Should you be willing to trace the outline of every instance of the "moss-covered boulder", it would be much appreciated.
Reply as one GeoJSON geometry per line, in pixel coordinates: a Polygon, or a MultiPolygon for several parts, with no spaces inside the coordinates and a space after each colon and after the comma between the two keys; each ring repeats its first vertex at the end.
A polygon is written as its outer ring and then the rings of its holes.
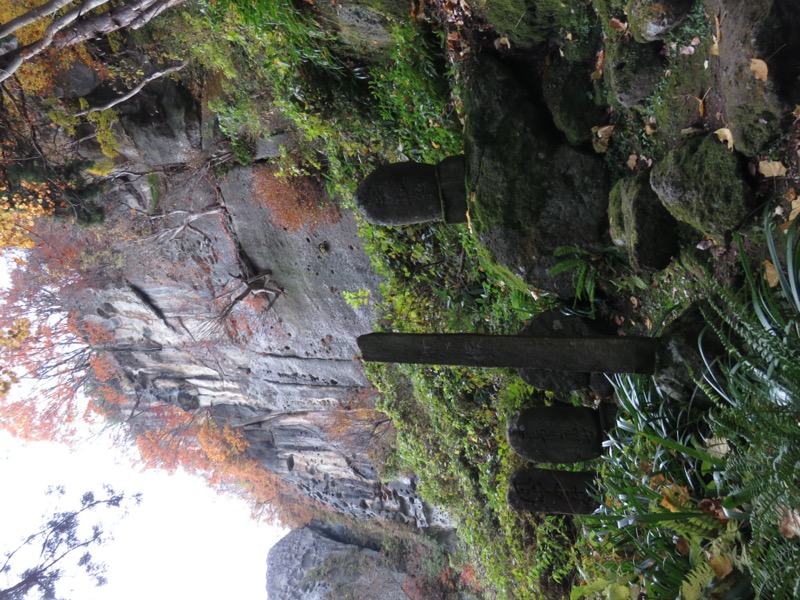
{"type": "Polygon", "coordinates": [[[635,176],[618,181],[609,195],[609,218],[612,241],[617,245],[625,248],[629,256],[631,265],[638,270],[659,270],[665,268],[678,251],[677,222],[664,207],[650,185],[650,172],[644,171],[635,176]]]}
{"type": "Polygon", "coordinates": [[[315,7],[320,16],[320,21],[324,28],[335,34],[339,42],[348,48],[351,53],[361,60],[374,61],[386,56],[394,43],[391,33],[392,21],[400,15],[405,16],[406,6],[393,1],[378,2],[377,0],[370,2],[363,2],[351,0],[345,0],[334,3],[318,3],[315,7]]]}
{"type": "Polygon", "coordinates": [[[633,107],[652,94],[664,71],[661,44],[657,42],[644,44],[640,44],[620,36],[617,40],[609,41],[606,47],[604,66],[605,78],[609,86],[611,94],[610,101],[615,102],[626,108],[633,107]]]}
{"type": "Polygon", "coordinates": [[[600,99],[589,76],[592,69],[585,62],[572,62],[565,59],[555,59],[545,67],[543,75],[543,96],[546,104],[552,115],[556,127],[564,133],[569,143],[573,145],[579,145],[590,140],[592,127],[604,123],[604,102],[595,99],[600,99]]]}
{"type": "Polygon", "coordinates": [[[678,220],[705,234],[721,240],[726,233],[737,228],[752,209],[752,191],[746,182],[743,162],[740,155],[731,151],[712,134],[704,137],[685,139],[658,164],[653,168],[650,178],[650,184],[664,206],[678,220]]]}
{"type": "Polygon", "coordinates": [[[483,55],[465,66],[465,106],[467,115],[465,130],[466,174],[470,212],[473,224],[481,239],[500,261],[539,287],[560,293],[565,287],[548,279],[547,269],[555,263],[553,252],[558,247],[572,245],[598,249],[606,244],[608,184],[602,161],[596,156],[578,151],[563,142],[563,137],[553,125],[546,107],[537,102],[519,82],[510,68],[498,59],[488,55],[483,55]]]}
{"type": "Polygon", "coordinates": [[[529,48],[577,29],[579,24],[590,23],[594,14],[589,4],[585,2],[565,2],[561,0],[477,0],[472,5],[495,29],[500,35],[508,38],[514,47],[529,48]]]}
{"type": "Polygon", "coordinates": [[[681,24],[688,14],[693,2],[692,0],[630,0],[626,6],[630,30],[637,42],[649,42],[662,39],[681,24]]]}
{"type": "Polygon", "coordinates": [[[719,42],[719,56],[710,57],[714,79],[709,83],[710,94],[709,103],[713,105],[716,97],[721,105],[719,111],[724,118],[725,126],[731,130],[738,150],[746,156],[754,156],[764,149],[779,132],[781,119],[793,106],[780,101],[779,97],[788,92],[784,85],[797,85],[798,63],[797,57],[798,41],[797,30],[786,26],[793,22],[789,14],[794,14],[794,23],[798,22],[796,3],[773,0],[706,0],[706,9],[709,14],[724,14],[724,32],[719,42]],[[766,80],[756,78],[750,64],[753,58],[764,60],[769,68],[766,80]],[[794,74],[794,81],[790,83],[783,78],[788,73],[794,74]],[[793,8],[786,10],[791,3],[793,8]]]}

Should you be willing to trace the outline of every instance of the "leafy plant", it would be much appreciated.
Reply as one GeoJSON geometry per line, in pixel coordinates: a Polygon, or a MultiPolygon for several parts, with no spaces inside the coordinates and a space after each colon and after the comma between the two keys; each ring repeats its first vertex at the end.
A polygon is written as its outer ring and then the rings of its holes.
{"type": "Polygon", "coordinates": [[[742,259],[745,272],[747,298],[742,298],[714,285],[716,301],[711,304],[712,327],[725,346],[727,355],[715,361],[708,357],[705,378],[707,392],[719,403],[720,409],[715,419],[715,436],[725,440],[732,452],[723,478],[732,490],[726,506],[748,522],[752,530],[750,549],[754,586],[759,596],[790,597],[800,594],[800,546],[795,538],[799,535],[800,479],[796,466],[800,463],[800,400],[800,245],[797,238],[797,224],[789,227],[783,253],[775,236],[776,224],[766,214],[764,224],[769,258],[763,265],[775,278],[760,276],[746,257],[742,259]]]}

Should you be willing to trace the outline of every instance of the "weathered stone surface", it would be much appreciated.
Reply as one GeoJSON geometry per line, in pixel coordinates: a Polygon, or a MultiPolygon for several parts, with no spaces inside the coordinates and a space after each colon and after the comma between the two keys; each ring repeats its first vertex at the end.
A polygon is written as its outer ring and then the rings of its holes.
{"type": "Polygon", "coordinates": [[[658,43],[640,44],[621,36],[617,41],[611,41],[606,47],[606,52],[604,64],[604,72],[613,99],[624,107],[629,108],[641,103],[644,99],[651,95],[664,72],[663,61],[660,52],[662,45],[658,43]]]}
{"type": "Polygon", "coordinates": [[[678,251],[677,222],[664,207],[650,185],[649,172],[644,171],[635,176],[620,180],[611,191],[609,199],[609,211],[610,233],[613,242],[627,250],[631,266],[640,270],[659,270],[665,268],[678,251]]]}
{"type": "Polygon", "coordinates": [[[554,514],[590,514],[598,507],[592,495],[596,474],[592,472],[571,472],[537,469],[529,466],[520,469],[513,474],[510,483],[507,500],[510,507],[518,511],[554,514]]]}
{"type": "Polygon", "coordinates": [[[570,144],[577,146],[590,141],[592,128],[604,122],[605,115],[604,107],[598,105],[592,98],[594,94],[592,82],[586,74],[592,70],[585,62],[572,62],[556,57],[546,68],[543,75],[542,87],[544,100],[553,117],[556,127],[563,132],[570,144]]]}
{"type": "Polygon", "coordinates": [[[547,337],[512,335],[470,334],[411,334],[378,332],[360,336],[357,341],[364,360],[368,361],[419,364],[530,368],[579,372],[652,373],[658,340],[653,338],[628,336],[582,337],[554,336],[547,337]]]}
{"type": "Polygon", "coordinates": [[[376,550],[342,542],[328,537],[320,530],[307,527],[290,532],[269,551],[267,565],[267,594],[270,600],[327,600],[347,597],[356,600],[365,600],[378,597],[382,600],[407,600],[408,596],[403,590],[406,575],[390,568],[387,561],[376,550]]]}
{"type": "Polygon", "coordinates": [[[599,412],[588,407],[562,406],[551,406],[526,409],[510,417],[507,424],[507,439],[512,450],[530,462],[569,463],[594,459],[601,455],[603,436],[599,412]]]}
{"type": "Polygon", "coordinates": [[[146,165],[151,167],[189,163],[201,154],[202,143],[200,107],[187,90],[168,79],[160,79],[150,83],[147,87],[130,101],[118,107],[121,117],[122,128],[130,143],[123,141],[121,153],[126,159],[138,165],[146,165]],[[155,120],[152,115],[160,115],[155,120]]]}
{"type": "Polygon", "coordinates": [[[53,91],[53,95],[58,98],[68,98],[72,99],[87,96],[100,85],[100,78],[96,70],[91,67],[80,60],[76,60],[68,69],[58,72],[54,79],[56,88],[53,91]]]}
{"type": "Polygon", "coordinates": [[[713,80],[707,84],[711,91],[707,102],[718,106],[724,117],[725,125],[732,131],[737,151],[747,156],[756,156],[780,131],[782,117],[800,102],[800,61],[796,60],[800,52],[800,38],[797,34],[800,18],[795,0],[704,0],[706,15],[724,14],[725,32],[719,41],[719,67],[713,71],[713,80]],[[769,75],[767,82],[755,79],[750,68],[750,58],[763,58],[768,65],[769,75]]]}
{"type": "Polygon", "coordinates": [[[704,234],[723,240],[726,233],[736,228],[751,211],[752,191],[745,181],[743,165],[739,155],[731,151],[712,134],[705,137],[686,139],[653,168],[650,178],[650,184],[663,205],[677,220],[688,224],[704,234]]]}
{"type": "Polygon", "coordinates": [[[546,108],[537,103],[516,78],[508,66],[492,56],[483,55],[466,65],[465,107],[467,115],[465,130],[465,153],[470,215],[479,237],[499,261],[539,288],[567,295],[573,291],[569,276],[559,281],[550,279],[547,272],[557,261],[552,256],[553,250],[562,246],[603,247],[607,227],[608,181],[600,158],[581,152],[560,141],[562,137],[553,126],[546,108]]]}
{"type": "Polygon", "coordinates": [[[437,164],[436,170],[444,222],[449,224],[465,222],[467,210],[465,171],[465,159],[463,155],[448,157],[437,164]]]}
{"type": "Polygon", "coordinates": [[[627,7],[627,13],[630,30],[637,42],[650,42],[663,39],[667,34],[679,26],[685,19],[692,5],[692,0],[629,0],[627,7]]]}

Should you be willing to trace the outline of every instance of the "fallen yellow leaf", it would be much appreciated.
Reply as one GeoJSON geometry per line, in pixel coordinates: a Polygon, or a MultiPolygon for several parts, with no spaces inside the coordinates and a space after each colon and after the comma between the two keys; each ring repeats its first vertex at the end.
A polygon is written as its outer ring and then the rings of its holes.
{"type": "Polygon", "coordinates": [[[750,59],[750,69],[753,73],[755,79],[763,81],[767,81],[768,75],[768,69],[767,65],[763,60],[755,58],[750,59]]]}
{"type": "Polygon", "coordinates": [[[636,154],[631,154],[628,159],[626,164],[629,169],[634,170],[638,163],[638,155],[636,154]]]}
{"type": "Polygon", "coordinates": [[[763,176],[768,178],[775,177],[783,177],[787,171],[786,167],[779,161],[760,161],[758,169],[763,176]]]}
{"type": "Polygon", "coordinates": [[[730,151],[734,151],[734,141],[732,133],[729,128],[720,128],[714,132],[720,141],[726,144],[730,151]]]}
{"type": "Polygon", "coordinates": [[[709,564],[714,572],[717,579],[721,581],[733,571],[733,567],[730,561],[726,556],[716,555],[710,559],[709,564]]]}
{"type": "Polygon", "coordinates": [[[705,107],[703,98],[702,98],[695,96],[689,96],[690,98],[695,100],[698,104],[698,109],[700,118],[701,117],[703,117],[705,112],[705,107]]]}
{"type": "Polygon", "coordinates": [[[649,125],[645,125],[645,133],[649,136],[650,136],[654,135],[657,131],[658,130],[654,128],[648,124],[649,125]]]}
{"type": "Polygon", "coordinates": [[[768,260],[763,261],[764,271],[764,277],[767,282],[770,288],[774,288],[778,285],[779,281],[779,277],[776,269],[772,262],[768,260]]]}

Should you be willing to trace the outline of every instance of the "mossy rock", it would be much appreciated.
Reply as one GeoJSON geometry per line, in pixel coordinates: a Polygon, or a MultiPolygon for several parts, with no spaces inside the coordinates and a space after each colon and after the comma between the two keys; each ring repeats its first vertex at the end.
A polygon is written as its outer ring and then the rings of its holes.
{"type": "Polygon", "coordinates": [[[594,100],[601,97],[596,92],[589,77],[591,70],[590,66],[582,62],[572,62],[562,59],[555,59],[545,70],[543,76],[543,98],[552,115],[556,127],[564,133],[569,143],[573,145],[579,145],[590,140],[592,127],[603,123],[605,112],[601,102],[594,100]]]}
{"type": "Polygon", "coordinates": [[[678,220],[709,236],[723,241],[726,233],[737,228],[752,209],[753,194],[745,179],[743,162],[739,154],[731,151],[712,134],[704,137],[687,139],[682,142],[652,169],[649,183],[667,210],[678,220]]]}
{"type": "Polygon", "coordinates": [[[594,14],[588,2],[565,2],[561,0],[480,0],[473,5],[482,16],[491,23],[499,34],[508,38],[515,47],[527,49],[554,38],[561,32],[565,33],[590,28],[594,20],[594,14]]]}
{"type": "Polygon", "coordinates": [[[800,69],[797,51],[800,47],[796,26],[800,24],[796,2],[781,0],[705,0],[706,11],[710,14],[724,13],[724,32],[719,43],[719,55],[710,58],[714,78],[708,85],[712,95],[718,96],[725,124],[732,132],[737,150],[746,156],[755,156],[764,150],[779,133],[781,120],[800,98],[792,96],[792,87],[800,92],[797,79],[800,69]],[[766,61],[769,71],[766,81],[756,79],[750,65],[751,58],[760,58],[766,61]]]}
{"type": "Polygon", "coordinates": [[[316,7],[325,28],[335,33],[337,40],[358,58],[370,62],[385,57],[395,42],[391,34],[392,21],[398,18],[395,14],[399,7],[393,2],[357,2],[347,0],[335,4],[321,3],[316,7]]]}
{"type": "Polygon", "coordinates": [[[627,5],[626,10],[628,17],[629,29],[638,43],[650,42],[663,39],[669,33],[677,28],[686,18],[694,0],[630,0],[627,5]]]}
{"type": "Polygon", "coordinates": [[[547,109],[536,101],[516,79],[512,70],[498,59],[488,55],[482,55],[465,66],[465,107],[467,115],[465,133],[466,174],[470,212],[473,224],[482,240],[495,255],[496,260],[548,290],[545,280],[534,281],[527,275],[538,279],[553,264],[552,255],[556,248],[569,245],[600,249],[606,245],[608,182],[602,162],[597,156],[581,152],[562,142],[563,137],[550,121],[547,109]]]}
{"type": "Polygon", "coordinates": [[[659,134],[671,148],[684,136],[682,131],[695,127],[702,127],[704,123],[699,99],[706,98],[704,108],[711,102],[706,93],[712,86],[710,70],[705,68],[711,41],[704,40],[692,55],[679,55],[671,63],[668,76],[663,79],[653,97],[653,113],[659,134]]]}
{"type": "Polygon", "coordinates": [[[604,64],[605,79],[609,86],[611,94],[609,101],[627,108],[637,105],[652,94],[664,71],[660,43],[640,44],[620,36],[616,41],[609,40],[606,49],[604,64]]]}
{"type": "Polygon", "coordinates": [[[650,172],[643,171],[635,176],[618,181],[609,195],[609,218],[612,241],[617,245],[624,247],[629,255],[631,266],[638,270],[659,270],[665,268],[678,251],[677,222],[664,207],[650,185],[650,172]]]}

